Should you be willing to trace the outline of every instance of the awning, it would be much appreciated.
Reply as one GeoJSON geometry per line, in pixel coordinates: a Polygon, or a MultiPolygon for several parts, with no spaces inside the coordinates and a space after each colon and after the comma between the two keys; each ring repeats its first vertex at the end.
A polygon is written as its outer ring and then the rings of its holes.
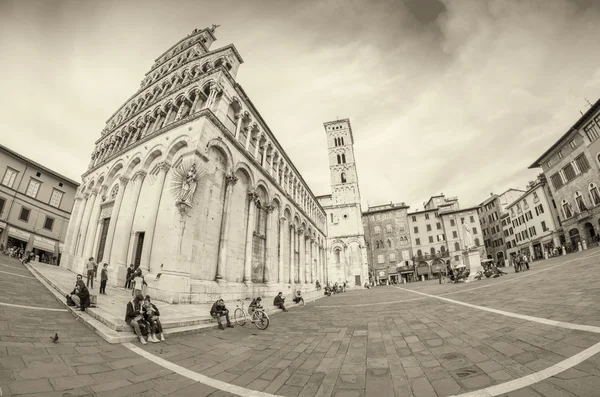
{"type": "Polygon", "coordinates": [[[56,250],[55,249],[56,242],[52,240],[46,239],[38,236],[34,236],[33,245],[33,247],[39,249],[52,253],[56,250]]]}
{"type": "Polygon", "coordinates": [[[30,233],[17,229],[13,227],[9,227],[8,230],[8,235],[15,238],[23,241],[28,242],[30,238],[30,233]]]}

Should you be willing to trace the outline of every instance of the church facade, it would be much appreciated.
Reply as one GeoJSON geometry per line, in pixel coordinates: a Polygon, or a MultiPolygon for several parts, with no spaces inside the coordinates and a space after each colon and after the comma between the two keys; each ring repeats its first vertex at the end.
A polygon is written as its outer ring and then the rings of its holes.
{"type": "Polygon", "coordinates": [[[354,154],[354,143],[350,119],[344,119],[324,123],[325,130],[327,137],[332,193],[328,195],[319,196],[318,199],[326,213],[327,225],[327,261],[329,269],[329,281],[341,283],[346,282],[350,285],[361,286],[369,280],[366,244],[361,210],[359,185],[354,154]]]}
{"type": "Polygon", "coordinates": [[[312,290],[317,280],[322,283],[328,280],[327,265],[326,213],[242,88],[234,79],[243,60],[233,45],[211,50],[215,37],[213,28],[195,31],[178,42],[159,57],[143,80],[139,89],[110,117],[93,150],[88,170],[83,174],[66,237],[62,266],[82,273],[87,259],[92,256],[100,263],[109,263],[109,285],[124,285],[127,265],[134,264],[143,270],[148,287],[146,292],[157,299],[173,303],[211,302],[219,297],[228,300],[258,295],[274,295],[279,291],[312,290]]]}

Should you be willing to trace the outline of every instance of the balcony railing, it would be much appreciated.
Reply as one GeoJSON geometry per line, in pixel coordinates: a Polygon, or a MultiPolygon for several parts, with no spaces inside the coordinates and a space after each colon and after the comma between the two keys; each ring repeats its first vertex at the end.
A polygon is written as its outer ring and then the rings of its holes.
{"type": "Polygon", "coordinates": [[[586,210],[580,211],[576,216],[577,221],[580,221],[589,217],[590,217],[590,212],[587,208],[586,210]]]}
{"type": "Polygon", "coordinates": [[[428,254],[424,254],[420,256],[418,255],[414,257],[413,256],[413,261],[418,260],[429,260],[447,258],[450,256],[448,251],[444,251],[446,252],[440,252],[434,255],[428,254]]]}

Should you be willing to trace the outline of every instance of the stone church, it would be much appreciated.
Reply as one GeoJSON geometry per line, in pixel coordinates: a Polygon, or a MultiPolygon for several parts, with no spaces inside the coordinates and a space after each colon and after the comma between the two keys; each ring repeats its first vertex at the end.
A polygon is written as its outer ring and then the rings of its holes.
{"type": "Polygon", "coordinates": [[[327,213],[326,219],[327,225],[327,261],[329,268],[329,282],[334,283],[340,283],[347,282],[349,286],[360,286],[369,281],[368,262],[360,199],[360,192],[353,147],[354,143],[350,119],[344,119],[324,123],[325,130],[327,137],[332,194],[316,197],[327,213]]]}
{"type": "MultiPolygon", "coordinates": [[[[66,237],[64,258],[61,265],[82,273],[87,258],[94,257],[100,263],[109,263],[109,284],[124,286],[127,265],[134,264],[143,270],[150,295],[165,302],[178,303],[213,302],[218,296],[228,300],[258,295],[271,296],[281,290],[289,294],[299,289],[305,291],[314,289],[316,280],[328,282],[327,266],[326,213],[245,92],[235,79],[243,60],[233,45],[211,50],[215,35],[215,27],[210,29],[196,30],[160,55],[142,81],[140,87],[108,120],[93,148],[89,169],[83,174],[66,237]]],[[[356,178],[349,171],[348,178],[356,178]]]]}

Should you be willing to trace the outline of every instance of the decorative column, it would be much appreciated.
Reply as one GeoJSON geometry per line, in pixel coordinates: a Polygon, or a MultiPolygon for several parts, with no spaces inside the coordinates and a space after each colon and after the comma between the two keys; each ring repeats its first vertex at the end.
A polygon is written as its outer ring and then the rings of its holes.
{"type": "Polygon", "coordinates": [[[289,238],[290,242],[289,246],[290,250],[290,266],[289,283],[293,285],[295,280],[294,273],[294,256],[295,242],[296,234],[294,228],[294,226],[290,224],[289,229],[288,227],[289,233],[289,238]]]}
{"type": "Polygon", "coordinates": [[[142,136],[146,136],[146,134],[150,126],[151,122],[152,121],[145,120],[146,122],[144,126],[144,128],[142,132],[142,136]]]}
{"type": "Polygon", "coordinates": [[[93,249],[96,244],[96,236],[98,236],[99,230],[98,224],[102,201],[102,200],[107,188],[106,184],[100,187],[99,192],[98,199],[95,200],[95,203],[91,213],[89,227],[90,229],[87,234],[84,247],[83,254],[84,259],[91,257],[96,257],[95,253],[93,249]]]}
{"type": "Polygon", "coordinates": [[[93,189],[90,194],[88,198],[81,226],[81,234],[80,243],[77,248],[77,256],[83,256],[85,242],[91,216],[92,210],[94,208],[97,197],[98,189],[93,189]]]}
{"type": "Polygon", "coordinates": [[[251,278],[252,245],[253,243],[253,234],[255,226],[255,209],[257,204],[258,196],[256,191],[252,190],[248,192],[249,204],[249,211],[247,227],[246,240],[245,252],[244,269],[244,276],[243,281],[248,284],[252,283],[251,278]]]}
{"type": "Polygon", "coordinates": [[[323,284],[323,280],[321,264],[320,250],[320,246],[318,242],[318,240],[315,244],[316,263],[317,269],[317,280],[322,284],[323,284]]]}
{"type": "Polygon", "coordinates": [[[111,250],[110,263],[119,266],[127,267],[127,256],[129,245],[129,241],[140,192],[146,175],[145,171],[141,170],[132,175],[131,182],[131,193],[126,201],[121,203],[122,209],[119,213],[118,219],[115,218],[116,226],[114,235],[117,242],[115,249],[111,250]]]}
{"type": "Polygon", "coordinates": [[[117,222],[119,217],[121,205],[124,193],[129,180],[129,178],[123,177],[119,177],[119,188],[116,197],[115,197],[111,213],[111,220],[109,224],[105,244],[103,258],[107,258],[110,259],[115,231],[117,222]]]}
{"type": "Polygon", "coordinates": [[[181,116],[183,112],[185,105],[185,98],[182,98],[182,100],[179,106],[179,108],[175,118],[175,121],[177,121],[181,119],[181,116]]]}
{"type": "Polygon", "coordinates": [[[163,123],[161,127],[161,128],[167,125],[168,121],[169,118],[172,112],[173,108],[174,105],[172,103],[168,110],[163,123]]]}
{"type": "Polygon", "coordinates": [[[223,273],[226,261],[228,234],[229,223],[231,194],[234,186],[238,179],[234,174],[229,174],[225,176],[225,184],[226,184],[222,218],[220,236],[219,252],[217,261],[216,280],[218,282],[226,282],[227,280],[223,278],[223,273]]]}
{"type": "Polygon", "coordinates": [[[306,270],[305,261],[306,254],[305,249],[305,244],[304,229],[299,227],[298,234],[298,239],[299,261],[298,283],[303,284],[305,281],[305,274],[306,270]]]}
{"type": "Polygon", "coordinates": [[[79,195],[75,197],[75,203],[72,211],[67,233],[65,240],[65,246],[67,254],[74,254],[76,240],[79,233],[79,229],[87,201],[87,199],[83,194],[79,194],[79,195]]]}
{"type": "Polygon", "coordinates": [[[236,129],[234,135],[237,140],[240,130],[243,118],[243,115],[241,111],[234,117],[237,119],[236,129]]]}
{"type": "Polygon", "coordinates": [[[190,111],[190,115],[194,113],[197,105],[198,100],[200,96],[200,93],[198,92],[196,92],[195,98],[191,106],[190,111]]]}
{"type": "Polygon", "coordinates": [[[149,200],[148,211],[149,217],[146,226],[144,241],[141,259],[141,266],[145,266],[146,271],[150,271],[150,262],[156,223],[157,218],[166,175],[171,166],[168,162],[164,161],[158,164],[158,173],[155,182],[155,191],[150,194],[149,200]]]}
{"type": "Polygon", "coordinates": [[[255,159],[258,159],[258,153],[260,150],[260,142],[263,137],[263,134],[261,133],[257,135],[257,137],[255,149],[253,154],[255,159]]]}
{"type": "Polygon", "coordinates": [[[284,233],[286,224],[286,220],[285,216],[281,216],[279,220],[280,224],[279,231],[279,244],[280,248],[279,253],[279,261],[278,265],[279,269],[278,274],[278,282],[283,284],[284,280],[284,274],[283,276],[284,268],[284,264],[283,260],[284,256],[284,233]]]}
{"type": "Polygon", "coordinates": [[[253,130],[251,126],[248,126],[247,136],[246,137],[246,141],[244,145],[246,151],[250,150],[249,149],[250,141],[251,141],[252,131],[253,130]]]}
{"type": "Polygon", "coordinates": [[[266,240],[265,259],[264,282],[267,283],[273,283],[273,268],[274,262],[271,257],[273,244],[273,233],[274,233],[272,225],[273,220],[273,216],[272,214],[275,208],[275,207],[271,205],[265,206],[266,214],[266,240]]]}
{"type": "Polygon", "coordinates": [[[310,284],[314,283],[315,279],[315,273],[314,254],[313,248],[314,246],[314,238],[311,237],[310,240],[309,252],[310,256],[310,284]]]}
{"type": "Polygon", "coordinates": [[[150,135],[159,129],[160,129],[160,125],[163,119],[162,118],[162,113],[160,112],[159,111],[156,115],[154,122],[151,129],[150,128],[149,135],[150,135]]]}

